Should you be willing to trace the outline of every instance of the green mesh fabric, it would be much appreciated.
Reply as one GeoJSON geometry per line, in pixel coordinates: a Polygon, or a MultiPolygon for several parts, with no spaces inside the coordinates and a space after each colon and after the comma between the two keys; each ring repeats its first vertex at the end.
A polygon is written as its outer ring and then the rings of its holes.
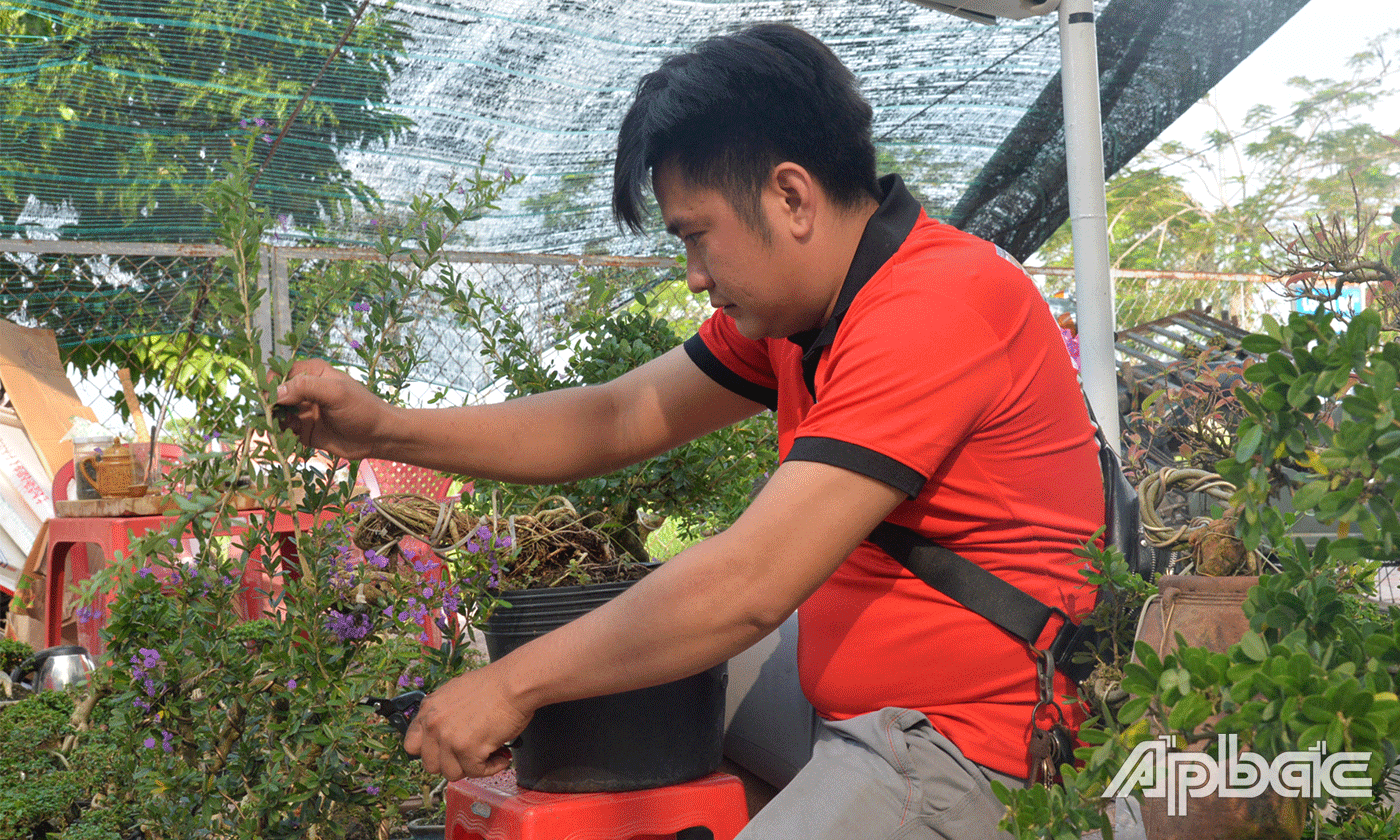
{"type": "MultiPolygon", "coordinates": [[[[276,235],[285,243],[313,236],[332,242],[363,243],[380,220],[399,214],[415,192],[441,189],[484,159],[488,171],[509,170],[526,178],[460,245],[499,251],[640,254],[666,248],[664,235],[622,236],[607,209],[613,136],[639,76],[700,38],[762,20],[787,20],[824,38],[856,73],[873,105],[882,170],[899,170],[930,211],[995,240],[1024,257],[1065,217],[1057,15],[983,26],[900,0],[759,1],[475,0],[206,0],[28,0],[0,8],[0,73],[7,94],[0,103],[0,235],[165,242],[210,241],[215,233],[198,196],[221,172],[232,143],[251,143],[259,165],[257,196],[279,219],[276,235]]],[[[1303,4],[1296,0],[1103,0],[1098,7],[1108,169],[1116,170],[1303,4]]]]}

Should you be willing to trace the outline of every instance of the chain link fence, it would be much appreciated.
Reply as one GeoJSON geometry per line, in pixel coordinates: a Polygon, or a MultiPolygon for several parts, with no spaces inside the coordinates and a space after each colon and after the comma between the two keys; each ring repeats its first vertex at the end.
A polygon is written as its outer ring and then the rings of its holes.
{"type": "MultiPolygon", "coordinates": [[[[81,398],[113,432],[133,434],[133,407],[173,436],[192,425],[201,407],[188,382],[214,373],[209,359],[240,327],[215,302],[214,288],[232,281],[218,261],[229,254],[222,246],[15,240],[0,243],[0,303],[5,317],[22,325],[52,329],[81,398]],[[124,386],[122,371],[129,371],[130,386],[124,386]]],[[[317,290],[335,289],[338,301],[364,281],[366,266],[383,257],[371,249],[267,246],[260,253],[260,284],[267,292],[254,311],[266,353],[316,355],[354,367],[362,326],[343,309],[330,311],[317,303],[317,290]],[[300,328],[302,345],[293,350],[270,340],[300,328]]],[[[447,252],[444,257],[460,280],[502,302],[530,331],[530,340],[542,355],[549,353],[564,315],[588,302],[585,275],[609,274],[632,288],[650,288],[682,277],[682,269],[672,259],[461,252],[447,252]]],[[[1262,313],[1284,314],[1289,305],[1266,276],[1177,272],[1115,271],[1118,332],[1186,310],[1202,311],[1247,330],[1258,327],[1262,313]]],[[[406,403],[422,404],[441,391],[458,403],[484,398],[494,379],[480,357],[480,339],[430,292],[402,301],[412,320],[399,326],[417,349],[413,385],[404,392],[406,403]]],[[[1074,315],[1072,268],[1028,268],[1057,315],[1074,315]]]]}
{"type": "MultiPolygon", "coordinates": [[[[1138,270],[1114,270],[1112,274],[1115,288],[1115,332],[1120,332],[1188,310],[1199,311],[1246,330],[1257,329],[1265,312],[1279,318],[1287,312],[1290,302],[1282,293],[1275,279],[1270,275],[1138,270]]],[[[1026,267],[1057,314],[1075,314],[1073,268],[1026,267]]]]}
{"type": "MultiPolygon", "coordinates": [[[[247,325],[261,332],[264,355],[314,355],[354,368],[364,327],[344,304],[366,285],[368,264],[385,259],[371,249],[263,247],[260,254],[259,285],[265,292],[253,308],[252,324],[239,324],[215,292],[234,281],[219,261],[230,254],[223,246],[14,240],[0,243],[0,303],[5,317],[19,325],[53,330],[77,393],[110,431],[129,437],[135,433],[137,419],[159,428],[160,437],[188,444],[192,429],[236,428],[237,418],[204,418],[195,382],[229,375],[213,358],[247,325]],[[295,349],[271,340],[298,334],[295,349]]],[[[574,308],[588,305],[586,275],[645,290],[681,276],[682,271],[673,259],[455,252],[443,254],[458,280],[496,299],[529,330],[529,341],[544,356],[555,343],[560,323],[574,308]]],[[[458,404],[484,398],[494,379],[478,354],[480,338],[428,291],[401,301],[411,319],[394,327],[417,349],[412,380],[401,396],[409,405],[421,405],[442,392],[458,404]]]]}

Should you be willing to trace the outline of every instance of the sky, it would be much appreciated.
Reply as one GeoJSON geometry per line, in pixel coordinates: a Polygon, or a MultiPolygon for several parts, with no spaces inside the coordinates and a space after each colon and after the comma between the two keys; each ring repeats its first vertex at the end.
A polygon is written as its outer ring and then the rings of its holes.
{"type": "MultiPolygon", "coordinates": [[[[1287,79],[1295,77],[1347,79],[1351,74],[1345,62],[1353,55],[1366,49],[1372,37],[1387,30],[1400,28],[1400,0],[1312,0],[1217,85],[1210,94],[1233,130],[1239,130],[1246,112],[1256,104],[1267,104],[1283,114],[1299,96],[1299,91],[1286,85],[1287,79]]],[[[1160,136],[1198,147],[1204,133],[1217,127],[1217,116],[1205,103],[1197,103],[1160,136]]],[[[1376,114],[1373,123],[1377,128],[1389,130],[1400,129],[1400,95],[1391,100],[1395,109],[1390,115],[1376,114]]],[[[1400,92],[1400,74],[1395,75],[1392,88],[1400,92]]]]}

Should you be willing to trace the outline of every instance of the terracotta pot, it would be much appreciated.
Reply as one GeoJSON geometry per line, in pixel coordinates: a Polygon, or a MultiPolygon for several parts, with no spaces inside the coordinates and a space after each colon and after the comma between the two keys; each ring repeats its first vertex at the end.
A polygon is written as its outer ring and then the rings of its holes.
{"type": "MultiPolygon", "coordinates": [[[[1250,626],[1242,608],[1248,592],[1260,579],[1252,576],[1213,577],[1193,576],[1163,576],[1159,581],[1159,596],[1145,608],[1137,636],[1160,654],[1176,649],[1178,633],[1188,645],[1223,652],[1241,639],[1250,626]]],[[[1284,798],[1270,790],[1254,798],[1191,797],[1184,815],[1168,816],[1165,798],[1144,798],[1142,806],[1143,826],[1148,840],[1297,840],[1302,834],[1307,803],[1301,798],[1284,798]]],[[[1186,751],[1205,751],[1205,741],[1187,746],[1186,751]]]]}
{"type": "Polygon", "coordinates": [[[1222,652],[1242,638],[1249,626],[1242,609],[1248,590],[1258,583],[1258,576],[1213,577],[1189,575],[1167,575],[1158,580],[1159,597],[1147,605],[1140,623],[1137,639],[1148,643],[1159,655],[1176,648],[1176,634],[1181,634],[1189,645],[1222,652]]]}
{"type": "Polygon", "coordinates": [[[1191,798],[1185,815],[1167,816],[1164,799],[1144,799],[1142,812],[1144,830],[1148,840],[1299,840],[1304,829],[1307,801],[1300,797],[1282,797],[1270,791],[1255,798],[1222,798],[1215,796],[1191,798]]]}

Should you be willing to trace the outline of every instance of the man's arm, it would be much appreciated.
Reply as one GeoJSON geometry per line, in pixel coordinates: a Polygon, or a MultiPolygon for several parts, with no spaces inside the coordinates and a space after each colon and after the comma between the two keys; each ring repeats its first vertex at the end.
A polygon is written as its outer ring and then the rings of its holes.
{"type": "Polygon", "coordinates": [[[634,689],[684,677],[724,661],[768,634],[831,575],[863,538],[905,498],[903,492],[876,480],[819,462],[787,462],[780,466],[753,504],[731,528],[694,546],[670,560],[621,595],[587,615],[524,646],[485,668],[463,674],[436,690],[423,704],[404,741],[407,751],[421,755],[426,769],[452,779],[498,773],[509,761],[498,749],[521,732],[536,709],[547,704],[634,689]]]}
{"type": "Polygon", "coordinates": [[[293,407],[288,425],[309,445],[349,458],[378,457],[475,477],[523,483],[553,483],[607,473],[655,455],[756,413],[762,407],[718,385],[695,366],[682,348],[676,348],[610,382],[538,394],[489,405],[439,409],[403,409],[383,403],[343,372],[317,360],[298,362],[278,392],[278,403],[293,407]]]}

